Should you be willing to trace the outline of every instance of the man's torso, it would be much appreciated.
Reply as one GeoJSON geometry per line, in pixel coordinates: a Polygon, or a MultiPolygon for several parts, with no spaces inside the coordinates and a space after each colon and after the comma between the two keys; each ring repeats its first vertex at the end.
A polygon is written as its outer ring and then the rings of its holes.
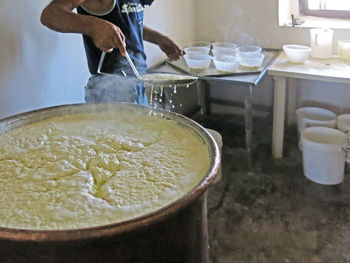
{"type": "MultiPolygon", "coordinates": [[[[139,71],[144,72],[146,69],[146,56],[143,47],[143,12],[145,4],[151,4],[154,0],[86,0],[82,5],[78,7],[78,13],[85,15],[91,15],[108,21],[118,26],[124,34],[126,38],[127,51],[134,62],[139,71]]],[[[128,71],[130,68],[125,58],[121,56],[118,50],[114,50],[112,53],[108,53],[105,58],[105,70],[103,72],[113,73],[122,71],[120,70],[128,71]]],[[[91,73],[96,75],[97,67],[102,51],[97,49],[92,41],[89,37],[84,36],[85,47],[88,59],[89,67],[91,73]]]]}

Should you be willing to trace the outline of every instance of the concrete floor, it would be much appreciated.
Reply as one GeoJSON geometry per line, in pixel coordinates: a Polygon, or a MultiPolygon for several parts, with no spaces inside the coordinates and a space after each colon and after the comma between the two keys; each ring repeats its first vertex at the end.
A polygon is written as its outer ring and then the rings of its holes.
{"type": "Polygon", "coordinates": [[[224,143],[223,150],[223,176],[220,182],[210,187],[208,194],[208,210],[210,255],[211,263],[322,263],[343,263],[350,262],[350,181],[348,171],[343,183],[335,186],[324,186],[312,182],[303,175],[302,155],[297,147],[296,128],[287,128],[285,136],[285,158],[278,160],[271,158],[271,125],[264,120],[255,120],[254,125],[254,148],[253,169],[249,171],[246,166],[246,157],[244,149],[244,130],[242,125],[238,125],[233,117],[227,116],[210,116],[202,123],[205,127],[215,129],[222,134],[224,143]]]}

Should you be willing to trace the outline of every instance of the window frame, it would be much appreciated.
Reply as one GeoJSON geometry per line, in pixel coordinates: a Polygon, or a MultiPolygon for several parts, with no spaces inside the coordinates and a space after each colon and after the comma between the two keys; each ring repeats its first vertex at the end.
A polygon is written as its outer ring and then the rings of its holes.
{"type": "Polygon", "coordinates": [[[299,0],[300,14],[304,16],[311,16],[322,17],[333,18],[350,19],[350,11],[336,10],[310,10],[308,7],[308,0],[299,0]]]}

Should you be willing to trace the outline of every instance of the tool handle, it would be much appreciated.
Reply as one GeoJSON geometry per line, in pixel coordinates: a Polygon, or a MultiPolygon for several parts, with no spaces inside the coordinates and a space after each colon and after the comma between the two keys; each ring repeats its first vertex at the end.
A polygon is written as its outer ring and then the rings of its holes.
{"type": "MultiPolygon", "coordinates": [[[[102,52],[99,62],[97,70],[97,73],[100,74],[111,75],[103,72],[101,72],[102,67],[106,54],[106,52],[102,52]]],[[[139,78],[139,74],[137,70],[129,56],[127,52],[126,55],[126,57],[133,71],[137,78],[139,78]]],[[[122,73],[125,78],[127,76],[123,70],[122,73]]]]}
{"type": "Polygon", "coordinates": [[[106,52],[102,52],[98,66],[97,73],[99,74],[103,74],[101,71],[102,66],[105,58],[106,52]]]}
{"type": "Polygon", "coordinates": [[[135,75],[138,79],[139,77],[140,76],[129,55],[127,51],[126,54],[126,58],[135,75]]]}

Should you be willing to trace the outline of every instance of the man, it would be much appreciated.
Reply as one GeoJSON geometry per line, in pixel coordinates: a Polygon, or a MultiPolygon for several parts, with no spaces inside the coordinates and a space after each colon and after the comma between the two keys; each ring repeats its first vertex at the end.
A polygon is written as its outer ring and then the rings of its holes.
{"type": "Polygon", "coordinates": [[[97,71],[102,52],[108,52],[105,61],[103,71],[119,75],[124,72],[131,76],[133,75],[125,57],[127,51],[141,75],[146,72],[146,56],[144,50],[143,39],[157,45],[172,60],[180,58],[182,54],[181,49],[168,37],[143,25],[143,14],[145,5],[151,5],[154,0],[53,0],[43,11],[41,15],[41,22],[49,28],[59,32],[74,33],[79,33],[83,34],[84,43],[89,69],[92,75],[85,89],[85,98],[86,102],[114,101],[122,101],[135,102],[138,94],[138,102],[142,102],[144,94],[142,85],[138,85],[138,89],[134,90],[130,89],[125,89],[122,84],[115,81],[103,82],[97,75],[97,71]],[[77,13],[72,12],[76,7],[77,13]]]}

